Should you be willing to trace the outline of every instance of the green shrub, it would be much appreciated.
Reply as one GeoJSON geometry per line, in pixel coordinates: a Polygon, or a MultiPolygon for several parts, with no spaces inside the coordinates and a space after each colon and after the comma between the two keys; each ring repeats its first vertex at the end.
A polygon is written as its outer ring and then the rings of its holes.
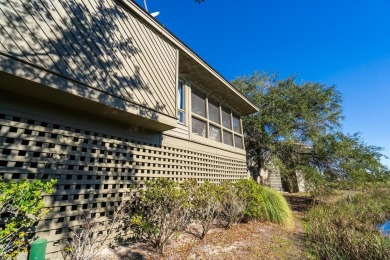
{"type": "Polygon", "coordinates": [[[262,191],[262,187],[252,179],[242,179],[235,183],[235,186],[237,190],[238,195],[242,197],[245,201],[245,208],[243,212],[244,217],[248,220],[264,220],[265,218],[264,203],[262,191]]]}
{"type": "Polygon", "coordinates": [[[48,212],[48,210],[43,210],[44,204],[42,195],[52,193],[52,188],[56,181],[52,180],[46,183],[39,180],[27,181],[26,179],[22,179],[16,182],[14,181],[3,181],[0,177],[0,213],[2,225],[0,228],[0,259],[14,258],[18,253],[27,251],[29,230],[34,224],[45,216],[48,212]]]}
{"type": "Polygon", "coordinates": [[[311,209],[308,214],[308,231],[309,239],[313,253],[318,259],[390,259],[390,239],[384,237],[376,230],[376,226],[381,223],[390,218],[390,191],[388,185],[387,188],[375,189],[355,196],[351,198],[345,198],[333,204],[327,205],[319,205],[311,209]]]}
{"type": "Polygon", "coordinates": [[[71,227],[69,231],[69,237],[67,238],[66,245],[63,250],[63,255],[65,259],[80,260],[89,260],[96,259],[103,249],[111,239],[121,242],[126,238],[126,234],[128,230],[128,224],[132,215],[131,209],[136,196],[131,192],[123,194],[126,196],[122,196],[118,206],[116,206],[114,212],[106,219],[103,218],[99,219],[92,218],[91,213],[85,214],[79,218],[79,226],[71,227]]]}
{"type": "Polygon", "coordinates": [[[262,194],[264,206],[265,219],[270,222],[284,225],[289,226],[293,225],[293,217],[292,212],[289,205],[286,200],[281,193],[273,189],[266,187],[262,187],[262,194]]]}
{"type": "Polygon", "coordinates": [[[163,253],[165,244],[176,234],[184,230],[189,224],[191,220],[191,216],[192,204],[189,190],[185,188],[185,186],[173,181],[165,179],[158,179],[145,182],[145,189],[140,189],[137,211],[130,221],[131,226],[137,237],[147,240],[154,247],[158,249],[163,253]]]}
{"type": "Polygon", "coordinates": [[[202,230],[199,236],[202,240],[208,232],[212,227],[214,222],[218,215],[217,213],[221,206],[220,200],[218,199],[219,191],[220,190],[218,186],[207,181],[205,183],[198,186],[196,183],[190,182],[191,187],[195,187],[192,200],[193,208],[193,215],[197,223],[198,223],[202,226],[202,230]]]}
{"type": "Polygon", "coordinates": [[[241,221],[244,215],[244,212],[246,208],[246,202],[247,200],[245,196],[240,196],[238,193],[237,188],[235,184],[231,182],[223,182],[220,187],[218,196],[220,204],[219,215],[218,213],[220,219],[225,222],[225,227],[229,228],[232,225],[241,221]]]}

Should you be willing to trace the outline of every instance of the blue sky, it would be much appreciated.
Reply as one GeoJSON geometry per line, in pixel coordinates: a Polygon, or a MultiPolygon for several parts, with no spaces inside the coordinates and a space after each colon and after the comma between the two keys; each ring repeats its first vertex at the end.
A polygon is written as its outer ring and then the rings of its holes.
{"type": "MultiPolygon", "coordinates": [[[[160,11],[158,20],[226,78],[230,81],[237,76],[251,74],[255,71],[276,72],[282,77],[295,74],[299,80],[319,82],[328,85],[336,85],[343,96],[343,107],[345,119],[343,123],[344,132],[349,133],[361,132],[362,136],[367,143],[385,148],[384,154],[390,155],[390,0],[352,1],[319,0],[315,1],[267,0],[236,1],[230,0],[206,0],[201,5],[192,0],[148,0],[149,12],[160,11]]],[[[390,167],[390,159],[382,161],[390,167]]],[[[136,1],[143,7],[143,1],[136,1]]]]}

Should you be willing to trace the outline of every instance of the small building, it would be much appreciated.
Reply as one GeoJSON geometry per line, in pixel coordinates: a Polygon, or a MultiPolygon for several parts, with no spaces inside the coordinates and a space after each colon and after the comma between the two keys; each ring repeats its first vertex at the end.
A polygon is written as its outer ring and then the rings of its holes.
{"type": "Polygon", "coordinates": [[[58,257],[68,233],[67,228],[78,225],[79,216],[86,214],[103,219],[110,215],[132,183],[159,177],[180,181],[192,178],[200,182],[209,181],[218,183],[227,180],[233,181],[248,177],[241,117],[256,112],[258,108],[250,102],[216,71],[133,1],[115,0],[43,0],[9,0],[0,2],[0,175],[4,180],[33,179],[58,179],[53,195],[45,197],[46,206],[53,208],[47,218],[39,224],[37,236],[47,238],[49,259],[58,257]]]}

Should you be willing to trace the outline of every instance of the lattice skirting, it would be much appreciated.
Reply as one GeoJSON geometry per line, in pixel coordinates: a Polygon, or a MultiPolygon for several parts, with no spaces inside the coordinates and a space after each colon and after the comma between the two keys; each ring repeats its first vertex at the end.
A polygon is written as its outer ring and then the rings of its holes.
{"type": "Polygon", "coordinates": [[[129,188],[132,183],[159,177],[169,178],[178,181],[194,178],[201,182],[208,180],[216,183],[226,180],[236,180],[247,177],[245,156],[220,150],[218,154],[207,152],[211,150],[207,146],[145,130],[133,128],[101,118],[96,118],[78,111],[74,111],[35,101],[0,99],[0,176],[6,180],[16,180],[21,178],[46,180],[54,178],[58,180],[54,193],[44,198],[46,205],[52,209],[46,219],[39,224],[37,236],[48,238],[48,253],[51,258],[62,257],[58,252],[62,249],[68,233],[68,228],[79,224],[79,217],[85,214],[103,220],[112,214],[115,206],[119,204],[123,195],[129,188]]]}

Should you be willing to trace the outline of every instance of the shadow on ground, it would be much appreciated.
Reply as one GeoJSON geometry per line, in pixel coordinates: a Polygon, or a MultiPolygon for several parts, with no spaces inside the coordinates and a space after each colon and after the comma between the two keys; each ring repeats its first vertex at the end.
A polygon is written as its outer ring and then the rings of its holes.
{"type": "Polygon", "coordinates": [[[284,194],[284,196],[290,205],[292,210],[294,211],[301,212],[305,212],[309,210],[313,205],[314,202],[312,198],[307,196],[302,196],[294,194],[284,194]]]}

